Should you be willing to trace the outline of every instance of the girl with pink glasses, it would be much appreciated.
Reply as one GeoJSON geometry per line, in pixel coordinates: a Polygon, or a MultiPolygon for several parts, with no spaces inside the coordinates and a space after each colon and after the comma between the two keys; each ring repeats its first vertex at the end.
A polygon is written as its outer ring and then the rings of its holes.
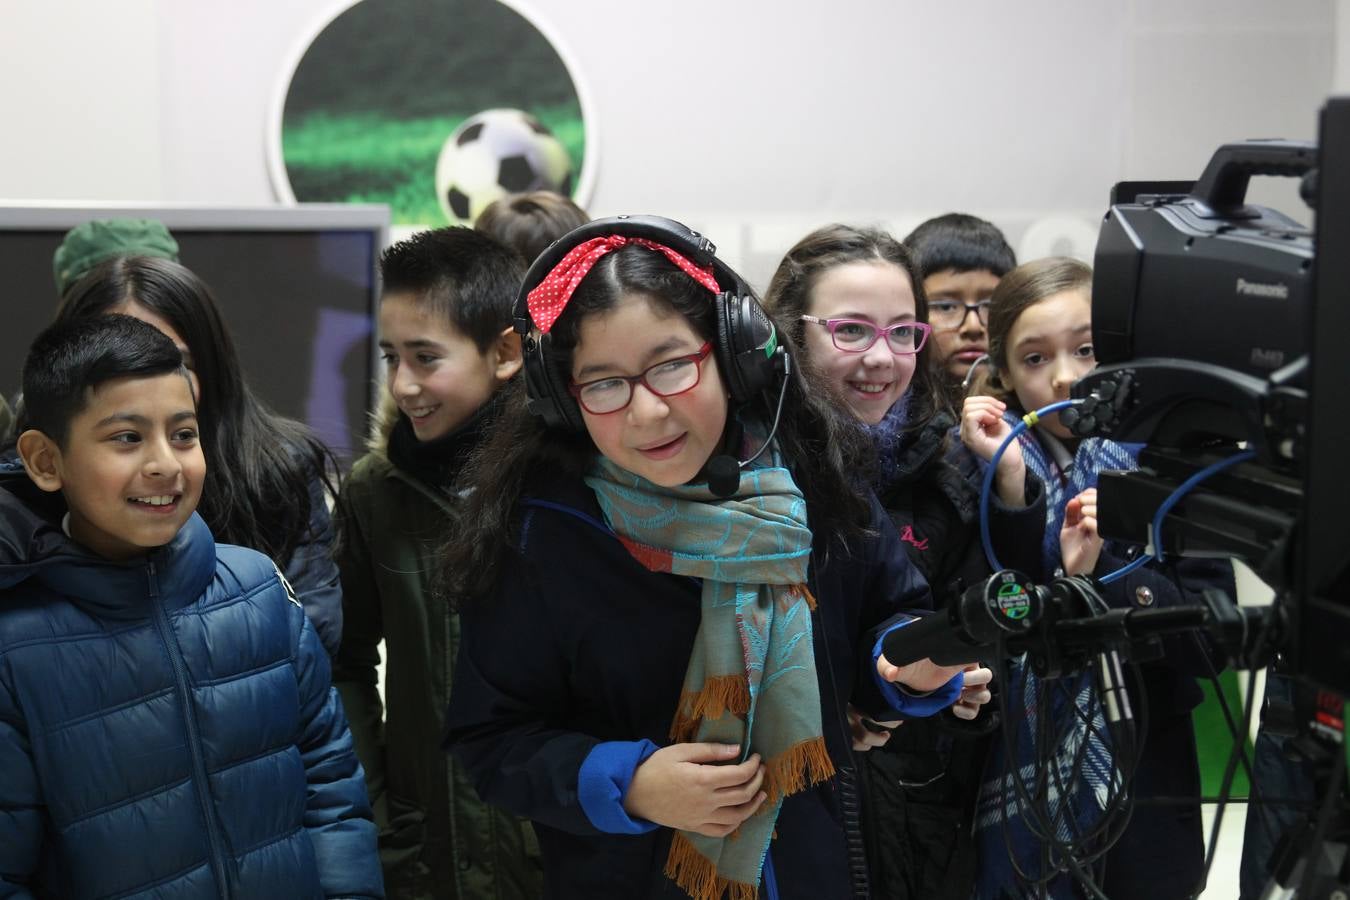
{"type": "MultiPolygon", "coordinates": [[[[980,547],[978,523],[978,462],[951,435],[957,419],[947,403],[941,367],[935,360],[923,280],[907,248],[885,231],[836,224],[823,227],[802,238],[783,259],[769,284],[765,305],[785,322],[805,364],[821,373],[841,403],[866,430],[877,454],[871,484],[901,537],[911,561],[930,583],[939,609],[951,595],[991,574],[980,547]]],[[[975,717],[975,707],[959,702],[948,712],[930,719],[911,720],[893,733],[859,721],[854,750],[884,749],[864,755],[861,767],[868,780],[864,809],[874,896],[890,898],[967,898],[974,878],[970,821],[992,716],[975,717]]],[[[1025,478],[1020,456],[1000,465],[999,494],[995,500],[992,533],[1006,562],[1038,555],[1044,517],[1044,493],[1038,481],[1025,478]]]]}

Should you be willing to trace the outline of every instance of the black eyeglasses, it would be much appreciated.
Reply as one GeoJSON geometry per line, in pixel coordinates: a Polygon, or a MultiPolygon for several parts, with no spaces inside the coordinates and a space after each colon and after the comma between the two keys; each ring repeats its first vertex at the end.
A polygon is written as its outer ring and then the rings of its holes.
{"type": "Polygon", "coordinates": [[[640,382],[652,393],[663,398],[677,395],[691,390],[699,384],[701,379],[701,363],[711,352],[712,344],[706,341],[698,352],[656,363],[637,376],[612,376],[579,384],[574,382],[569,385],[569,390],[586,411],[594,415],[612,414],[626,408],[631,402],[635,385],[640,382]]]}
{"type": "Polygon", "coordinates": [[[930,325],[916,322],[901,322],[882,328],[868,321],[844,318],[824,319],[809,315],[801,315],[802,320],[827,327],[835,347],[843,352],[858,353],[867,351],[880,339],[884,337],[890,350],[897,355],[911,355],[917,353],[923,346],[930,331],[930,325]]]}
{"type": "Polygon", "coordinates": [[[987,326],[991,300],[982,300],[972,304],[967,304],[953,300],[930,300],[928,308],[930,322],[939,329],[959,328],[965,321],[971,311],[975,312],[977,319],[982,326],[987,326]]]}

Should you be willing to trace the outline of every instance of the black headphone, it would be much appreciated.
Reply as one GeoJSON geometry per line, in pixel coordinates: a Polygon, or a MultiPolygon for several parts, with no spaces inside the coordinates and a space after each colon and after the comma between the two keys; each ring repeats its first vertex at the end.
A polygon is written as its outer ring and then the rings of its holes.
{"type": "Polygon", "coordinates": [[[671,248],[701,267],[710,265],[721,291],[714,299],[717,327],[714,354],[735,406],[743,406],[775,383],[787,371],[788,357],[773,324],[745,281],[714,255],[716,248],[708,239],[675,220],[643,215],[602,218],[580,226],[552,243],[529,268],[512,310],[514,330],[522,336],[522,350],[529,411],[543,419],[547,426],[581,433],[585,428],[578,402],[570,393],[567,379],[549,357],[550,334],[536,334],[527,305],[528,296],[572,249],[590,239],[615,235],[647,239],[671,248]]]}

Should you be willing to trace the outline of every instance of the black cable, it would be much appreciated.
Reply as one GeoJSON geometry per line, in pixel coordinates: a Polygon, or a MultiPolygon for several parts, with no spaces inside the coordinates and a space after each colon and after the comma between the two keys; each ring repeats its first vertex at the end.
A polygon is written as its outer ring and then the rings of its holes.
{"type": "MultiPolygon", "coordinates": [[[[1143,751],[1132,718],[1124,719],[1113,733],[1108,722],[1106,734],[1095,727],[1098,710],[1103,706],[1102,691],[1108,690],[1106,685],[1097,685],[1089,674],[1089,684],[1095,687],[1090,696],[1091,706],[1085,713],[1075,705],[1075,712],[1086,730],[1087,738],[1080,750],[1084,750],[1092,738],[1110,751],[1111,768],[1107,774],[1107,800],[1103,805],[1101,815],[1083,838],[1096,849],[1085,848],[1082,860],[1093,862],[1103,861],[1106,854],[1123,833],[1132,815],[1131,792],[1134,774],[1138,767],[1138,754],[1143,751]]],[[[1094,589],[1074,579],[1069,583],[1086,606],[1099,615],[1109,611],[1109,607],[1094,589]]],[[[1122,681],[1120,691],[1128,690],[1122,681]]]]}
{"type": "MultiPolygon", "coordinates": [[[[1200,801],[1203,802],[1245,803],[1251,806],[1268,805],[1266,798],[1263,798],[1254,773],[1254,759],[1249,760],[1246,746],[1249,733],[1239,733],[1238,726],[1232,715],[1219,674],[1215,668],[1211,658],[1199,636],[1194,632],[1187,632],[1199,651],[1208,671],[1208,676],[1213,686],[1225,722],[1234,741],[1233,747],[1241,747],[1240,762],[1248,780],[1249,797],[1239,801],[1229,797],[1223,800],[1200,801]]],[[[1272,825],[1265,816],[1258,816],[1258,823],[1263,839],[1273,842],[1272,825]]],[[[1268,667],[1267,679],[1271,674],[1268,667]]]]}
{"type": "Polygon", "coordinates": [[[1220,829],[1232,789],[1232,783],[1237,767],[1237,759],[1243,751],[1245,744],[1245,734],[1249,733],[1252,715],[1255,707],[1255,686],[1256,670],[1250,670],[1248,680],[1248,695],[1244,713],[1245,731],[1241,734],[1235,735],[1234,750],[1230,752],[1219,794],[1219,801],[1217,805],[1204,867],[1204,884],[1208,884],[1208,878],[1217,850],[1220,829]]]}
{"type": "MultiPolygon", "coordinates": [[[[1094,881],[1083,869],[1083,862],[1097,858],[1115,841],[1113,836],[1104,847],[1088,849],[1078,838],[1067,842],[1059,838],[1059,829],[1046,824],[1046,819],[1064,823],[1064,831],[1076,830],[1080,827],[1070,805],[1061,802],[1056,809],[1041,809],[1022,795],[1026,793],[1025,783],[1017,776],[1010,773],[1006,776],[1017,787],[1019,812],[1026,819],[1028,831],[1058,857],[1055,867],[1046,867],[1039,878],[1033,878],[1014,863],[1014,869],[1023,880],[1043,888],[1061,873],[1070,875],[1086,890],[1094,894],[1099,894],[1094,881]]],[[[1058,767],[1054,765],[1047,748],[1057,747],[1071,731],[1070,725],[1052,741],[1048,739],[1053,716],[1038,716],[1038,723],[1043,733],[1034,750],[1036,759],[1032,769],[1043,779],[1050,772],[1058,781],[1058,767]]],[[[1080,718],[1086,715],[1077,702],[1079,694],[1069,694],[1061,682],[1054,685],[1074,707],[1074,714],[1080,718]]],[[[1042,682],[1037,708],[1054,712],[1046,694],[1051,686],[1042,682]]],[[[1094,836],[1100,835],[1110,824],[1099,819],[1089,833],[1094,836]]],[[[1120,790],[1114,790],[1110,806],[1115,807],[1123,798],[1120,790]]],[[[1057,785],[1061,798],[1069,794],[1060,780],[1057,785]]],[[[1111,775],[1109,785],[1120,785],[1120,781],[1111,775]]],[[[1025,679],[1022,680],[1020,693],[1025,694],[1025,679]]],[[[1096,695],[1089,695],[1089,702],[1096,702],[1096,695]]],[[[1074,764],[1074,772],[1081,771],[1081,766],[1074,764]]],[[[1095,714],[1095,709],[1089,707],[1088,715],[1095,714]]],[[[1016,753],[1009,756],[1015,760],[1016,753]]]]}
{"type": "MultiPolygon", "coordinates": [[[[1137,725],[1146,725],[1149,713],[1146,696],[1134,700],[1139,709],[1137,721],[1126,718],[1112,731],[1103,731],[1094,724],[1103,704],[1092,680],[1073,693],[1061,679],[1051,679],[1038,682],[1037,728],[1030,732],[1035,800],[1020,773],[1020,756],[1013,742],[1020,742],[1023,719],[1014,722],[1008,714],[1010,702],[1001,692],[999,699],[1000,716],[1013,727],[1004,733],[1005,766],[998,794],[1005,843],[1016,877],[1044,892],[1046,886],[1062,873],[1071,876],[1090,896],[1102,896],[1095,880],[1083,867],[1102,861],[1127,828],[1133,813],[1133,786],[1144,748],[1137,725]],[[1085,781],[1083,759],[1093,741],[1109,750],[1110,767],[1105,774],[1105,801],[1093,824],[1084,829],[1075,808],[1065,800],[1077,796],[1080,789],[1093,790],[1085,781]],[[1017,815],[1023,817],[1028,833],[1043,844],[1043,870],[1037,878],[1023,871],[1012,851],[1008,822],[1008,786],[1012,787],[1017,815]],[[1055,763],[1054,750],[1076,734],[1082,736],[1070,764],[1070,777],[1066,783],[1055,763]],[[1058,803],[1037,803],[1045,793],[1047,778],[1054,783],[1058,803]],[[1050,700],[1049,692],[1054,689],[1071,708],[1067,711],[1050,700]],[[1057,733],[1053,728],[1056,719],[1063,720],[1066,711],[1068,721],[1057,733]],[[1045,865],[1044,858],[1051,858],[1055,865],[1045,865]]],[[[1027,671],[1024,662],[1021,680],[1005,677],[1011,696],[1015,687],[1025,709],[1027,671]]],[[[1088,607],[1098,612],[1103,603],[1094,593],[1074,585],[1088,607]]],[[[1137,664],[1131,664],[1136,684],[1142,684],[1142,675],[1137,664]]],[[[999,658],[1004,659],[1006,649],[999,643],[999,658]]]]}
{"type": "MultiPolygon", "coordinates": [[[[1255,670],[1250,670],[1248,680],[1248,694],[1245,705],[1241,731],[1234,734],[1234,748],[1230,755],[1223,782],[1221,786],[1208,846],[1203,874],[1202,889],[1207,883],[1217,850],[1219,832],[1226,807],[1231,800],[1231,783],[1235,768],[1235,757],[1245,756],[1246,735],[1250,734],[1252,717],[1255,707],[1255,670]]],[[[1284,594],[1276,594],[1269,613],[1262,623],[1252,646],[1256,648],[1264,648],[1284,599],[1284,594]]]]}
{"type": "MultiPolygon", "coordinates": [[[[1238,727],[1226,698],[1220,678],[1220,674],[1216,669],[1198,634],[1189,631],[1187,634],[1200,652],[1208,672],[1207,676],[1213,685],[1224,718],[1230,734],[1236,737],[1238,733],[1238,727]]],[[[1246,735],[1242,740],[1241,764],[1248,778],[1253,790],[1255,790],[1255,780],[1252,765],[1253,761],[1249,760],[1246,750],[1246,735]]]]}
{"type": "MultiPolygon", "coordinates": [[[[1070,694],[1068,689],[1061,683],[1057,683],[1065,701],[1072,711],[1072,715],[1060,734],[1055,735],[1053,747],[1059,748],[1075,735],[1074,719],[1082,720],[1087,729],[1074,752],[1074,757],[1070,765],[1072,779],[1067,786],[1062,782],[1059,767],[1051,764],[1048,768],[1059,798],[1074,797],[1082,779],[1083,759],[1092,743],[1092,720],[1095,712],[1090,708],[1086,713],[1078,706],[1078,697],[1081,692],[1070,694]]],[[[1063,823],[1063,829],[1068,835],[1067,843],[1076,849],[1085,842],[1077,816],[1068,804],[1061,802],[1056,819],[1063,823]]],[[[1057,836],[1061,829],[1057,826],[1055,830],[1057,836]]]]}
{"type": "MultiPolygon", "coordinates": [[[[1072,694],[1060,683],[1065,701],[1071,705],[1072,716],[1057,741],[1057,746],[1075,735],[1075,719],[1083,736],[1077,748],[1071,770],[1077,776],[1069,784],[1076,789],[1080,782],[1084,782],[1082,760],[1094,740],[1109,752],[1110,768],[1106,774],[1106,799],[1096,820],[1085,832],[1080,831],[1076,817],[1067,820],[1068,829],[1073,832],[1069,845],[1081,864],[1090,865],[1103,862],[1106,854],[1124,832],[1132,815],[1131,790],[1142,746],[1138,741],[1133,719],[1124,719],[1114,731],[1100,731],[1095,724],[1099,712],[1105,717],[1101,692],[1107,689],[1105,685],[1097,685],[1090,667],[1085,687],[1072,694]],[[1079,705],[1078,700],[1086,692],[1088,702],[1086,709],[1079,705]]],[[[1098,614],[1106,612],[1109,608],[1096,592],[1087,585],[1075,580],[1065,583],[1089,609],[1098,614]]],[[[1066,790],[1061,782],[1059,790],[1066,790]]],[[[1091,785],[1083,784],[1090,791],[1091,785]]]]}
{"type": "MultiPolygon", "coordinates": [[[[1083,873],[1075,870],[1076,859],[1073,844],[1060,839],[1061,822],[1066,832],[1070,830],[1065,814],[1066,806],[1062,799],[1068,794],[1059,778],[1058,768],[1052,750],[1063,742],[1060,735],[1053,733],[1055,704],[1051,695],[1057,689],[1063,694],[1063,685],[1038,679],[1036,709],[1043,712],[1037,716],[1037,734],[1029,733],[1035,778],[1035,801],[1023,795],[1027,793],[1025,785],[1018,774],[1011,775],[1019,794],[1019,814],[1025,819],[1028,832],[1040,841],[1043,850],[1041,871],[1035,879],[1020,873],[1044,892],[1050,883],[1063,872],[1078,880],[1083,873]],[[1047,792],[1046,780],[1053,778],[1056,782],[1060,802],[1054,807],[1047,801],[1042,805],[1038,802],[1047,792]]],[[[1028,678],[1024,677],[1021,691],[1024,697],[1028,678]]],[[[1076,706],[1076,696],[1067,700],[1076,706]]]]}
{"type": "MultiPolygon", "coordinates": [[[[1083,890],[1096,900],[1107,900],[1077,858],[1077,848],[1059,838],[1057,831],[1048,823],[1058,817],[1053,810],[1043,809],[1028,795],[1027,786],[1019,774],[1017,763],[1020,758],[1015,745],[1025,717],[1014,720],[1008,717],[1008,701],[1003,692],[999,692],[1000,713],[1006,724],[1003,735],[1005,759],[1003,780],[1000,786],[1000,809],[1005,841],[1014,874],[1028,884],[1040,887],[1042,897],[1048,884],[1062,872],[1071,876],[1083,890]],[[1011,850],[1007,814],[1006,787],[1011,782],[1017,801],[1017,810],[1032,836],[1040,839],[1056,864],[1052,867],[1047,866],[1038,879],[1023,872],[1011,850]]],[[[1046,746],[1044,740],[1038,744],[1032,734],[1033,771],[1037,774],[1038,787],[1051,765],[1045,764],[1046,746]]],[[[1037,710],[1050,711],[1050,704],[1046,702],[1044,680],[1038,680],[1037,710]]],[[[1000,638],[996,645],[997,655],[1008,665],[1005,642],[1000,638]]],[[[1025,706],[1027,671],[1024,664],[1019,693],[1025,706]]],[[[1050,724],[1049,718],[1043,713],[1037,717],[1038,730],[1050,724]]],[[[1059,806],[1063,808],[1065,798],[1061,797],[1059,806]]],[[[1070,701],[1077,707],[1076,696],[1070,701]]]]}
{"type": "Polygon", "coordinates": [[[1136,717],[1128,732],[1133,747],[1119,754],[1122,766],[1128,763],[1128,772],[1124,773],[1120,797],[1120,810],[1115,814],[1118,823],[1103,840],[1103,850],[1101,855],[1102,879],[1105,879],[1108,853],[1125,833],[1131,823],[1138,800],[1134,793],[1134,781],[1142,764],[1149,727],[1150,710],[1148,693],[1144,686],[1142,669],[1139,663],[1131,660],[1130,669],[1134,679],[1133,683],[1139,686],[1138,696],[1134,697],[1132,706],[1136,711],[1136,717]]]}
{"type": "MultiPolygon", "coordinates": [[[[1121,737],[1128,739],[1119,745],[1111,733],[1098,731],[1094,725],[1095,709],[1076,710],[1090,739],[1094,736],[1102,746],[1111,749],[1111,769],[1108,773],[1108,797],[1097,820],[1077,842],[1083,845],[1078,854],[1081,862],[1088,864],[1103,862],[1106,855],[1127,827],[1133,812],[1131,789],[1137,768],[1137,754],[1132,745],[1137,742],[1133,726],[1121,730],[1121,737]]],[[[1100,705],[1100,697],[1094,693],[1091,698],[1095,704],[1100,705]]]]}

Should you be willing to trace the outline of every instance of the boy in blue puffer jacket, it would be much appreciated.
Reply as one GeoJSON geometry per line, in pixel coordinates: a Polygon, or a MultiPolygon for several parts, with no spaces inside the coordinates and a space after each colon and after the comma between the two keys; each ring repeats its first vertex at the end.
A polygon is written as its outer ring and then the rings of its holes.
{"type": "Polygon", "coordinates": [[[205,471],[190,386],[177,347],[154,327],[127,316],[109,315],[51,327],[34,342],[22,374],[27,410],[17,443],[23,466],[0,471],[0,898],[382,898],[374,825],[343,710],[330,685],[328,657],[273,563],[254,551],[216,543],[195,510],[205,471]]]}

